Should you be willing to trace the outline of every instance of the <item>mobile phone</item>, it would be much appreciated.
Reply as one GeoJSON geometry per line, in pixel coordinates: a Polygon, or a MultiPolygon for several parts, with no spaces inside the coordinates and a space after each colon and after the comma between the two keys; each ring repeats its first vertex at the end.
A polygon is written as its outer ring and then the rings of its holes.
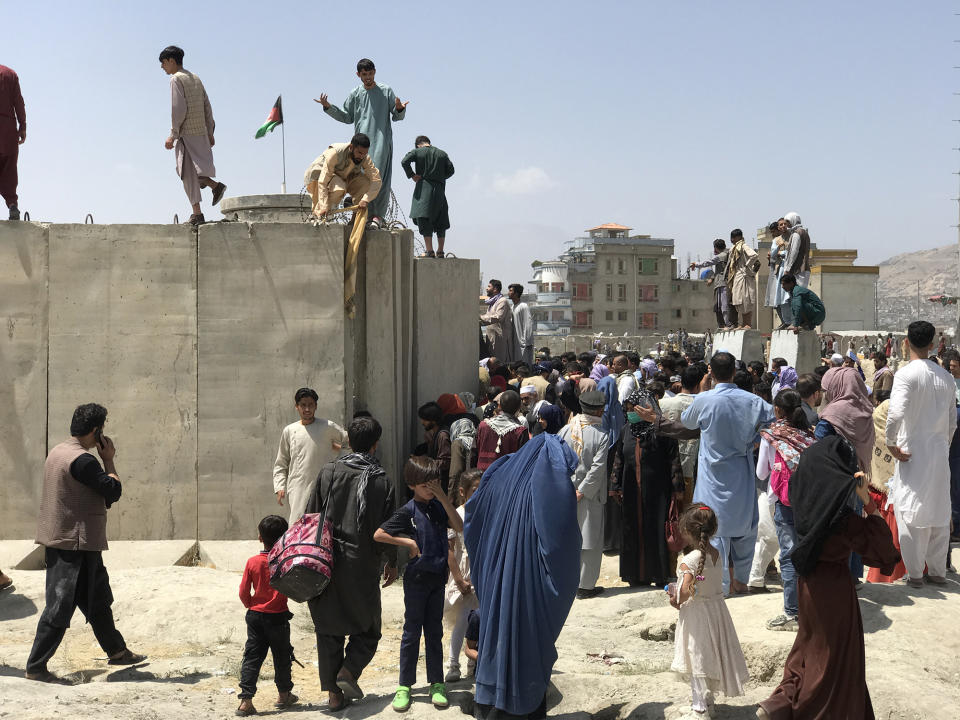
{"type": "Polygon", "coordinates": [[[99,447],[104,447],[102,432],[102,428],[96,428],[94,432],[94,438],[96,442],[99,447]]]}

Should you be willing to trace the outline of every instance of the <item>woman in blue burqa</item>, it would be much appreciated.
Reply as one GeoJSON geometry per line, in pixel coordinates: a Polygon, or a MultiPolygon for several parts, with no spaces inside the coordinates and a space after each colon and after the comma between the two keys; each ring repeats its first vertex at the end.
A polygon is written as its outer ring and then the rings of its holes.
{"type": "Polygon", "coordinates": [[[465,540],[471,563],[472,580],[479,603],[480,627],[476,673],[475,717],[484,720],[501,720],[509,718],[542,718],[546,716],[546,692],[557,653],[555,644],[574,600],[579,583],[581,541],[576,512],[576,494],[571,478],[578,464],[577,454],[553,434],[541,433],[530,440],[517,452],[499,459],[486,470],[479,488],[466,505],[465,540]]]}

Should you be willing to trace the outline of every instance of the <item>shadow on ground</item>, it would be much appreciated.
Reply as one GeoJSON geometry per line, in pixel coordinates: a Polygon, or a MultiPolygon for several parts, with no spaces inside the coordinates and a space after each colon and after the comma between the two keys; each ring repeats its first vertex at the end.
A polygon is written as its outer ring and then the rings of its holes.
{"type": "Polygon", "coordinates": [[[0,594],[0,621],[17,620],[37,614],[38,609],[35,603],[30,599],[23,595],[16,593],[15,588],[9,588],[0,594]]]}

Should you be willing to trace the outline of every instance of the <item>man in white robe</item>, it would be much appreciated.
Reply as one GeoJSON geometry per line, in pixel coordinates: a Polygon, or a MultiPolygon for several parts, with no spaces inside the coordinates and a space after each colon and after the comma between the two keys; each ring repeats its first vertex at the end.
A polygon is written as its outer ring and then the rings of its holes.
{"type": "Polygon", "coordinates": [[[582,537],[580,580],[577,598],[582,599],[592,598],[603,592],[603,588],[596,585],[599,576],[604,546],[604,507],[608,494],[608,482],[606,470],[609,445],[608,435],[601,428],[602,417],[607,398],[600,391],[589,391],[580,395],[579,400],[583,414],[574,416],[566,426],[558,433],[558,437],[574,450],[580,459],[576,470],[571,479],[576,489],[578,522],[582,537]]]}
{"type": "Polygon", "coordinates": [[[516,356],[515,360],[525,362],[532,370],[534,358],[534,321],[528,305],[521,301],[524,286],[515,283],[508,286],[508,296],[513,305],[513,319],[516,336],[516,356]]]}
{"type": "Polygon", "coordinates": [[[955,393],[957,386],[949,372],[927,358],[934,344],[935,327],[927,321],[915,321],[909,325],[907,334],[910,362],[894,375],[886,426],[886,444],[896,460],[894,474],[888,486],[889,501],[893,506],[898,528],[901,553],[911,587],[922,587],[924,567],[926,563],[928,582],[940,585],[947,583],[945,577],[951,515],[949,449],[957,424],[955,393]]]}
{"type": "Polygon", "coordinates": [[[282,432],[273,475],[274,492],[281,507],[285,497],[290,513],[289,520],[291,524],[303,515],[308,501],[315,492],[317,479],[323,466],[337,458],[346,438],[346,431],[334,422],[315,418],[318,397],[316,392],[309,388],[300,388],[295,395],[296,408],[301,419],[285,427],[282,432]]]}
{"type": "Polygon", "coordinates": [[[629,361],[626,355],[621,354],[614,357],[611,367],[616,380],[618,395],[621,405],[639,386],[637,380],[629,365],[629,361]]]}

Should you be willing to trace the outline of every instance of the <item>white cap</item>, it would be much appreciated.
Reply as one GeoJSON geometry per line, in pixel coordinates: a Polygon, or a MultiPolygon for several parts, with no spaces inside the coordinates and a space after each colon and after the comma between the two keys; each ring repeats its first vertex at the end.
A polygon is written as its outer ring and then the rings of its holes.
{"type": "Polygon", "coordinates": [[[523,385],[520,390],[520,395],[537,395],[538,393],[537,388],[532,385],[523,385]]]}

